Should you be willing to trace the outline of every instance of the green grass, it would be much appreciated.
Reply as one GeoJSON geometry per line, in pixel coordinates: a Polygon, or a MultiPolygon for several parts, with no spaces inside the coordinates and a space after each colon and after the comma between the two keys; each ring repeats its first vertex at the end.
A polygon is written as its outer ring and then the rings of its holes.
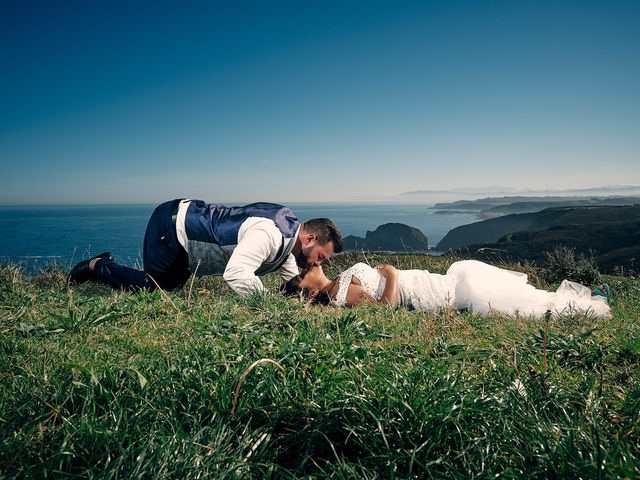
{"type": "MultiPolygon", "coordinates": [[[[553,317],[549,321],[442,311],[427,314],[370,305],[350,310],[312,306],[279,296],[239,298],[218,278],[199,279],[178,292],[126,294],[93,284],[68,288],[64,272],[52,269],[32,278],[10,264],[0,268],[0,476],[4,478],[486,478],[639,478],[640,470],[640,280],[632,278],[604,277],[614,290],[612,319],[604,321],[578,315],[553,317]],[[284,372],[271,363],[260,364],[247,373],[248,366],[265,357],[279,363],[284,372]],[[234,393],[245,372],[233,416],[234,393]]],[[[409,256],[366,257],[371,264],[386,260],[401,268],[423,268],[444,273],[451,259],[409,256]]],[[[338,256],[328,268],[334,274],[354,261],[354,256],[338,256]]],[[[526,270],[540,286],[542,276],[526,266],[510,266],[526,270]]],[[[263,278],[272,291],[277,291],[277,276],[263,278]]]]}

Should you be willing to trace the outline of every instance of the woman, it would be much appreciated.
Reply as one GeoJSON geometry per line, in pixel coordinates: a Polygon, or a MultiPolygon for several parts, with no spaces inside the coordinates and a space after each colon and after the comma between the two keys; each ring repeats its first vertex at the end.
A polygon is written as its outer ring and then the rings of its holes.
{"type": "Polygon", "coordinates": [[[392,305],[400,304],[410,309],[429,311],[444,307],[483,313],[497,312],[509,315],[517,314],[541,317],[549,310],[555,313],[566,313],[576,310],[589,313],[597,317],[610,317],[610,310],[607,300],[610,291],[606,284],[600,286],[592,292],[586,287],[574,282],[564,280],[556,292],[542,291],[527,283],[527,274],[503,269],[475,260],[453,262],[445,275],[431,273],[425,270],[399,270],[388,264],[372,267],[363,263],[357,263],[332,280],[328,279],[320,266],[314,266],[302,275],[295,277],[286,284],[285,291],[291,292],[307,290],[310,297],[321,303],[333,302],[337,305],[350,307],[368,302],[392,305]]]}

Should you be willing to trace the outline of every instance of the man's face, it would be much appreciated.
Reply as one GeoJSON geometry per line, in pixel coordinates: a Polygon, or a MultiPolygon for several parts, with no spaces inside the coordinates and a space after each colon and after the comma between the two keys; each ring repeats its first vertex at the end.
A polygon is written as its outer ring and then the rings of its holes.
{"type": "Polygon", "coordinates": [[[320,265],[321,262],[331,257],[334,249],[333,242],[329,242],[324,245],[319,245],[315,239],[310,239],[306,244],[306,246],[303,245],[299,253],[295,257],[297,266],[300,268],[305,268],[316,265],[320,265]]]}

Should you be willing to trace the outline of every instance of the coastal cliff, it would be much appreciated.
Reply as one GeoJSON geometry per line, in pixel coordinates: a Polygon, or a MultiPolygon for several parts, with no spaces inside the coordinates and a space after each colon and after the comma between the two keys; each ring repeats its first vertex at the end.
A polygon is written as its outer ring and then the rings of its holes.
{"type": "Polygon", "coordinates": [[[511,215],[479,222],[455,228],[438,244],[437,249],[443,251],[453,251],[462,256],[489,261],[499,258],[511,261],[531,261],[541,264],[545,259],[545,253],[560,245],[574,250],[578,254],[593,255],[600,270],[608,272],[618,270],[637,271],[636,259],[640,254],[640,205],[612,207],[579,207],[553,208],[534,213],[511,215]]]}
{"type": "Polygon", "coordinates": [[[575,225],[598,226],[640,221],[640,204],[627,206],[581,207],[557,207],[545,209],[539,212],[507,215],[460,226],[453,229],[437,244],[436,250],[441,251],[466,247],[478,244],[487,244],[497,242],[506,235],[527,230],[543,230],[552,227],[575,225]]]}

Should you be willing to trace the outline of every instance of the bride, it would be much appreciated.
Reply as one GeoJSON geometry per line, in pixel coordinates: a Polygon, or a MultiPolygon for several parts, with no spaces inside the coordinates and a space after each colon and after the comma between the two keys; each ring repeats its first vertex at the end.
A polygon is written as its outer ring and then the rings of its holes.
{"type": "Polygon", "coordinates": [[[565,279],[556,292],[542,291],[527,283],[527,274],[502,269],[476,260],[465,260],[452,263],[445,275],[431,273],[425,270],[399,270],[388,264],[379,265],[374,268],[364,263],[356,263],[332,280],[326,277],[321,266],[315,266],[287,282],[284,287],[285,292],[290,293],[303,291],[319,303],[350,307],[365,303],[399,304],[410,309],[430,311],[445,307],[485,314],[492,312],[541,317],[549,310],[554,313],[584,312],[597,317],[610,317],[610,309],[607,301],[609,290],[606,284],[598,287],[593,293],[587,287],[565,279]]]}

